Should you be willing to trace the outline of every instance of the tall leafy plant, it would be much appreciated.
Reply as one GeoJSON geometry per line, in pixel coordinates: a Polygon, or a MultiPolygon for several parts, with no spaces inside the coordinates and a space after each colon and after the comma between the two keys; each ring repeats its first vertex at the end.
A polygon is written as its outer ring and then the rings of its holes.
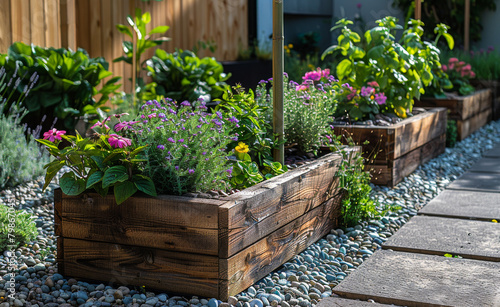
{"type": "Polygon", "coordinates": [[[108,64],[102,57],[90,58],[86,51],[82,49],[74,51],[64,49],[46,48],[17,42],[10,46],[8,53],[0,55],[0,66],[4,67],[8,74],[20,77],[13,90],[10,104],[25,95],[26,90],[36,81],[36,85],[30,89],[31,94],[24,99],[23,106],[29,111],[23,121],[29,124],[39,124],[42,117],[47,116],[50,124],[55,117],[63,122],[57,126],[73,131],[78,117],[88,114],[97,114],[99,108],[107,109],[104,105],[108,98],[119,87],[117,83],[121,77],[114,77],[110,79],[101,87],[102,81],[113,74],[108,69],[108,64]]]}

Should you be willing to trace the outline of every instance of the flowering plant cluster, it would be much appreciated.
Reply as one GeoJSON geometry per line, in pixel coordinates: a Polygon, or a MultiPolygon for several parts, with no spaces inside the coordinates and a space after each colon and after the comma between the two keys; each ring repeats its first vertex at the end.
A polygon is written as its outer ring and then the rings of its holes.
{"type": "Polygon", "coordinates": [[[44,145],[55,160],[46,165],[46,173],[44,190],[59,171],[65,166],[70,169],[60,179],[60,186],[63,192],[68,195],[77,195],[91,188],[103,196],[107,195],[109,188],[113,188],[114,194],[117,204],[120,204],[139,190],[149,195],[156,196],[155,186],[149,177],[142,175],[146,160],[144,154],[145,146],[136,146],[131,139],[118,133],[132,128],[137,122],[121,122],[120,117],[124,114],[117,114],[113,118],[109,117],[101,122],[97,122],[92,128],[97,132],[90,138],[83,138],[77,132],[75,136],[66,135],[66,131],[52,129],[44,133],[44,138],[36,140],[44,145]],[[107,125],[114,119],[118,119],[118,123],[112,129],[107,125]],[[60,149],[62,139],[70,144],[60,149]]]}
{"type": "Polygon", "coordinates": [[[380,113],[381,108],[387,103],[387,97],[381,90],[379,84],[375,81],[371,81],[357,90],[347,83],[337,85],[337,106],[334,115],[335,118],[342,118],[353,119],[366,117],[373,119],[375,115],[380,113]]]}
{"type": "MultiPolygon", "coordinates": [[[[336,81],[327,69],[312,72],[305,75],[303,79],[305,83],[299,84],[294,81],[288,81],[288,77],[285,74],[284,83],[284,99],[286,102],[284,105],[284,128],[286,142],[290,145],[296,144],[303,153],[316,152],[322,144],[321,141],[322,137],[327,134],[326,128],[332,119],[331,116],[335,109],[335,93],[334,88],[336,81]]],[[[272,120],[272,92],[267,88],[267,84],[273,81],[261,81],[257,89],[257,98],[260,105],[264,105],[268,107],[266,115],[268,121],[272,120]]]]}
{"type": "Polygon", "coordinates": [[[475,91],[474,87],[470,85],[469,80],[475,78],[476,74],[472,70],[471,65],[459,60],[458,58],[453,57],[449,59],[447,66],[446,64],[442,64],[442,69],[448,76],[453,85],[453,89],[459,92],[463,96],[471,94],[475,91]]]}
{"type": "Polygon", "coordinates": [[[148,158],[148,164],[145,171],[155,182],[160,193],[181,195],[187,192],[215,190],[225,190],[232,172],[227,158],[230,154],[226,149],[227,145],[238,137],[230,133],[238,121],[231,117],[226,117],[223,113],[218,111],[213,114],[207,113],[207,107],[203,101],[196,102],[193,107],[187,100],[179,104],[170,99],[166,99],[163,103],[156,101],[148,101],[141,107],[140,122],[137,127],[135,136],[137,144],[144,146],[150,144],[146,151],[148,158]]]}

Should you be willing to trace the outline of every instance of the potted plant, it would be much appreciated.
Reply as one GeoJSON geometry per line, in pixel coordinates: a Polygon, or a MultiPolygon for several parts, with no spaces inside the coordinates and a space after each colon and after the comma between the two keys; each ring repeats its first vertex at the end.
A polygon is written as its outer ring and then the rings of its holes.
{"type": "MultiPolygon", "coordinates": [[[[353,23],[342,18],[332,30],[341,29],[341,33],[338,37],[338,44],[330,47],[324,52],[323,57],[331,53],[336,53],[341,59],[335,70],[339,79],[339,103],[335,112],[334,130],[337,135],[350,135],[354,140],[363,145],[363,152],[370,162],[367,166],[372,172],[372,182],[393,186],[416,169],[418,165],[444,152],[445,144],[446,114],[443,108],[428,110],[413,110],[414,98],[419,98],[424,91],[424,87],[433,81],[432,68],[441,66],[439,60],[439,50],[433,44],[422,41],[421,37],[423,33],[422,24],[419,20],[410,20],[407,28],[404,32],[399,43],[395,41],[394,32],[402,27],[397,24],[397,19],[389,16],[377,21],[378,26],[365,32],[363,41],[358,33],[351,31],[348,26],[353,23]]],[[[442,26],[440,34],[448,40],[451,38],[442,26]]]]}
{"type": "Polygon", "coordinates": [[[58,236],[58,270],[68,276],[140,286],[172,292],[217,297],[224,300],[248,287],[317,240],[338,224],[342,193],[337,173],[342,163],[347,163],[339,153],[328,154],[306,166],[287,171],[278,163],[266,159],[265,124],[259,117],[261,110],[252,101],[253,93],[226,92],[219,109],[210,115],[204,102],[148,101],[141,108],[140,118],[124,121],[125,114],[114,115],[95,124],[93,137],[67,136],[64,131],[52,130],[45,133],[42,142],[56,159],[47,166],[46,185],[64,165],[72,170],[60,177],[60,189],[55,192],[55,231],[58,236]],[[63,139],[70,143],[66,148],[59,148],[63,139]],[[260,151],[263,168],[259,168],[261,161],[253,151],[260,151]]]}
{"type": "Polygon", "coordinates": [[[448,110],[448,119],[451,120],[456,127],[457,135],[457,140],[462,140],[486,124],[491,120],[492,108],[492,93],[490,89],[483,89],[477,90],[470,84],[470,80],[475,78],[476,74],[472,69],[471,65],[452,56],[447,63],[437,70],[435,76],[439,74],[440,82],[446,82],[446,86],[439,86],[436,91],[436,82],[426,90],[432,97],[423,97],[414,105],[424,107],[446,107],[448,110]]]}

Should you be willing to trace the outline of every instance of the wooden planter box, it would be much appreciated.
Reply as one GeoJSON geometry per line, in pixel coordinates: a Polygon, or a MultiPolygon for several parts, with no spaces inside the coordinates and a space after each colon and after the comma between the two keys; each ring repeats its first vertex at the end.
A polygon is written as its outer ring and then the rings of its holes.
{"type": "MultiPolygon", "coordinates": [[[[55,232],[58,237],[58,270],[65,276],[118,284],[140,286],[175,293],[214,297],[224,300],[246,289],[329,232],[338,225],[342,195],[338,186],[337,170],[342,159],[339,154],[331,153],[311,163],[303,166],[222,199],[205,199],[162,195],[156,198],[145,196],[134,196],[119,206],[115,202],[112,194],[104,198],[95,193],[87,193],[77,196],[67,196],[57,189],[55,195],[55,232]]],[[[350,150],[359,151],[359,147],[350,150]]]]}
{"type": "Polygon", "coordinates": [[[473,94],[466,96],[454,96],[446,99],[428,98],[423,98],[419,101],[415,101],[415,107],[444,107],[449,110],[448,119],[454,119],[457,123],[457,138],[460,142],[462,140],[485,125],[491,120],[492,110],[492,106],[491,97],[492,93],[490,89],[483,89],[477,91],[473,94]]]}
{"type": "Polygon", "coordinates": [[[446,134],[446,108],[433,108],[425,112],[403,120],[396,124],[386,127],[374,126],[347,125],[334,127],[335,134],[339,135],[348,133],[353,139],[355,143],[362,146],[363,155],[367,162],[365,168],[371,172],[373,184],[385,185],[393,187],[414,171],[420,165],[445,152],[446,134]],[[363,145],[366,140],[368,144],[363,145]]]}
{"type": "Polygon", "coordinates": [[[496,80],[472,80],[471,83],[474,86],[478,89],[491,89],[492,93],[491,104],[492,102],[492,120],[496,120],[500,119],[500,82],[496,80]]]}

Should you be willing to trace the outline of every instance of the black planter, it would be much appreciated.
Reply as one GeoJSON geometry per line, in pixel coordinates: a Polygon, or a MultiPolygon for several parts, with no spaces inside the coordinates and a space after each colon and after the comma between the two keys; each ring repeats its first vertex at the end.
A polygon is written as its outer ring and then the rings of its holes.
{"type": "Polygon", "coordinates": [[[231,73],[232,75],[226,82],[231,85],[241,84],[241,86],[247,89],[255,89],[258,84],[260,80],[266,80],[272,77],[272,60],[249,60],[247,61],[240,61],[222,62],[224,69],[224,73],[231,73]]]}

